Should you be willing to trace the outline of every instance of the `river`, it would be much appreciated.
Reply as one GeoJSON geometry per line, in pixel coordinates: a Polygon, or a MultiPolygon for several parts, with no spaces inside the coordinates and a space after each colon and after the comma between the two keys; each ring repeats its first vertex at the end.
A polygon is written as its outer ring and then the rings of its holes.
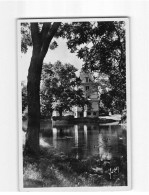
{"type": "Polygon", "coordinates": [[[66,126],[52,127],[47,122],[42,129],[42,131],[40,135],[41,145],[45,143],[46,147],[53,147],[59,152],[61,152],[67,155],[72,156],[78,159],[83,159],[87,158],[91,156],[95,156],[99,155],[100,159],[106,160],[110,160],[113,158],[121,158],[126,155],[127,140],[126,139],[126,130],[123,126],[119,125],[107,125],[85,124],[81,124],[69,126],[66,126]]]}

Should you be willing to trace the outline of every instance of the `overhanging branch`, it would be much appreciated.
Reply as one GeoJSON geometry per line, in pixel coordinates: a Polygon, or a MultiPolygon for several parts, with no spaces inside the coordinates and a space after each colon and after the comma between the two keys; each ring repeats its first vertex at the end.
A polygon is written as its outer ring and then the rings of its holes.
{"type": "Polygon", "coordinates": [[[40,38],[40,34],[39,30],[38,23],[31,23],[31,35],[32,39],[33,47],[36,47],[38,44],[38,47],[41,43],[40,38]]]}
{"type": "Polygon", "coordinates": [[[43,40],[42,41],[42,45],[40,55],[43,60],[47,52],[51,41],[57,31],[59,26],[60,26],[61,23],[59,22],[54,22],[52,26],[51,27],[50,29],[50,24],[48,27],[48,23],[43,26],[44,28],[44,32],[43,30],[44,36],[42,35],[43,40]]]}

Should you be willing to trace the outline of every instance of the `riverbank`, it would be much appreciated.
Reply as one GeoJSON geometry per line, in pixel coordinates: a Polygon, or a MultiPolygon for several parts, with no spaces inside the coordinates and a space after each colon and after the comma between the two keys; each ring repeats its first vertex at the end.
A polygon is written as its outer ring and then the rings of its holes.
{"type": "Polygon", "coordinates": [[[43,187],[80,187],[105,186],[127,186],[127,180],[126,159],[120,159],[116,158],[110,161],[106,160],[100,160],[99,156],[96,156],[85,159],[78,159],[68,156],[63,153],[58,153],[52,146],[51,149],[42,148],[40,158],[36,159],[30,157],[24,156],[23,170],[24,180],[24,188],[43,187]]]}
{"type": "MultiPolygon", "coordinates": [[[[62,117],[56,117],[51,120],[52,119],[41,119],[40,123],[40,127],[41,131],[46,130],[48,127],[48,129],[52,129],[53,125],[54,127],[61,126],[71,125],[84,124],[91,124],[89,123],[96,124],[105,124],[118,122],[120,121],[116,118],[108,117],[92,118],[87,117],[83,118],[69,118],[64,116],[62,117]]],[[[27,129],[27,121],[28,123],[27,119],[24,119],[22,123],[22,128],[25,132],[27,129]]]]}
{"type": "Polygon", "coordinates": [[[100,117],[102,118],[95,117],[93,118],[89,117],[75,118],[71,117],[69,118],[64,116],[62,117],[57,116],[59,117],[53,117],[52,120],[52,125],[55,126],[62,125],[77,124],[82,124],[80,123],[87,124],[91,123],[94,124],[92,123],[96,124],[100,124],[111,123],[119,121],[117,120],[112,118],[100,117]]]}
{"type": "Polygon", "coordinates": [[[119,114],[114,114],[116,115],[104,116],[99,116],[99,119],[104,119],[109,120],[120,121],[121,119],[121,115],[119,114]]]}

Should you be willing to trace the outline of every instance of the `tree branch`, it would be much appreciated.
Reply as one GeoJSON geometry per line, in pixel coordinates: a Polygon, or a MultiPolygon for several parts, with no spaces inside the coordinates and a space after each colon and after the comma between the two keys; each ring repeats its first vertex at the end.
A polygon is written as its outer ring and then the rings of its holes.
{"type": "Polygon", "coordinates": [[[57,31],[59,26],[60,26],[61,23],[59,22],[54,22],[52,26],[51,25],[51,29],[49,23],[45,23],[43,27],[44,28],[42,32],[43,33],[42,36],[42,45],[40,55],[43,60],[47,52],[51,41],[57,31]]]}
{"type": "Polygon", "coordinates": [[[43,23],[42,32],[41,30],[41,34],[42,44],[44,40],[44,39],[49,31],[50,31],[51,25],[50,21],[49,23],[45,22],[47,23],[43,23]]]}
{"type": "Polygon", "coordinates": [[[39,30],[38,23],[31,23],[31,34],[33,46],[34,47],[38,46],[39,47],[41,43],[40,39],[40,35],[39,30]]]}
{"type": "Polygon", "coordinates": [[[123,51],[122,44],[120,40],[120,35],[115,25],[114,26],[115,30],[118,37],[119,46],[120,48],[121,54],[119,62],[119,69],[121,73],[122,67],[121,62],[122,64],[123,51]]]}

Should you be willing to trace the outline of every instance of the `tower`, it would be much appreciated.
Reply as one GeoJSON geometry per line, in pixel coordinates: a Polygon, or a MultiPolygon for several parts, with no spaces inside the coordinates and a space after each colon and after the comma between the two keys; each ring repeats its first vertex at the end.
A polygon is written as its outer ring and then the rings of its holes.
{"type": "Polygon", "coordinates": [[[91,106],[90,107],[85,106],[84,111],[79,107],[75,107],[74,112],[74,116],[75,118],[82,117],[98,117],[99,115],[99,103],[98,88],[98,84],[94,82],[93,74],[89,72],[80,71],[80,78],[82,82],[81,83],[81,87],[84,93],[84,95],[88,100],[91,104],[91,106]]]}

